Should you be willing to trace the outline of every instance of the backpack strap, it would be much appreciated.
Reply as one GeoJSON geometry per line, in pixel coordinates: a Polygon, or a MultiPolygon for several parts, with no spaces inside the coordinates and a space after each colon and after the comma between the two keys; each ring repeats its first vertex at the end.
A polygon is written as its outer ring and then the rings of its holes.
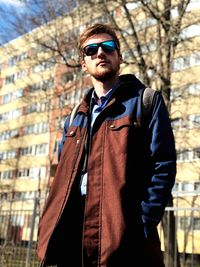
{"type": "Polygon", "coordinates": [[[152,106],[153,101],[157,91],[151,88],[147,87],[143,90],[142,95],[142,116],[146,117],[150,114],[152,106]]]}
{"type": "Polygon", "coordinates": [[[70,118],[68,127],[71,127],[69,126],[73,123],[72,122],[74,119],[76,115],[78,109],[80,105],[80,103],[79,103],[77,104],[76,104],[74,108],[73,107],[72,111],[70,115],[70,118]]]}

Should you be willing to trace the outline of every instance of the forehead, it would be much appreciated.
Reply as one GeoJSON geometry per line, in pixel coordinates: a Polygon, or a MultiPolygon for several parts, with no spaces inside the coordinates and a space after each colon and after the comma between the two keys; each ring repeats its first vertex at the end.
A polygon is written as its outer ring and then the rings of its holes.
{"type": "Polygon", "coordinates": [[[84,42],[82,47],[84,47],[90,44],[103,42],[109,40],[113,39],[112,38],[109,34],[105,33],[100,33],[102,34],[97,34],[93,35],[90,37],[84,42]]]}

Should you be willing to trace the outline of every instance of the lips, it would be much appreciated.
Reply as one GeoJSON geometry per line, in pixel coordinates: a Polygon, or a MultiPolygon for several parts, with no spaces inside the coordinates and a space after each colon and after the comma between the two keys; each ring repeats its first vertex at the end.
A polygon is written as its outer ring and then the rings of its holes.
{"type": "Polygon", "coordinates": [[[97,64],[97,66],[107,64],[110,62],[103,60],[101,61],[97,64]]]}

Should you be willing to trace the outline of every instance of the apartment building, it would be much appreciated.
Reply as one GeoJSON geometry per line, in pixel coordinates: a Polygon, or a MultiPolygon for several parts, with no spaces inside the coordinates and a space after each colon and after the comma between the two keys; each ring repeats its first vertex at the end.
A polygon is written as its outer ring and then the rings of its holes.
{"type": "MultiPolygon", "coordinates": [[[[84,26],[98,21],[107,23],[111,20],[110,13],[122,30],[123,34],[121,36],[123,57],[125,62],[122,67],[122,72],[133,72],[140,78],[141,74],[136,65],[130,62],[137,59],[138,52],[131,38],[134,33],[129,21],[124,19],[126,8],[134,18],[136,32],[148,32],[142,40],[141,51],[145,59],[151,54],[151,61],[160,60],[156,52],[158,48],[158,41],[154,36],[157,21],[153,18],[146,18],[139,4],[133,1],[129,3],[123,8],[115,3],[110,4],[102,16],[102,9],[97,9],[91,14],[87,13],[74,24],[71,16],[66,16],[51,23],[43,26],[0,47],[0,200],[0,209],[8,209],[8,198],[13,200],[13,207],[19,208],[22,204],[21,200],[26,199],[26,209],[33,204],[27,200],[36,196],[45,199],[57,164],[57,153],[59,141],[61,137],[63,124],[66,116],[74,105],[78,102],[85,90],[90,86],[88,77],[82,75],[79,66],[75,67],[76,53],[73,42],[70,48],[69,31],[74,38],[84,26]],[[47,43],[52,44],[53,40],[48,38],[47,32],[58,32],[57,24],[59,28],[62,47],[69,39],[67,52],[63,52],[61,57],[51,49],[47,49],[47,43]],[[36,37],[41,40],[46,42],[35,42],[36,37]]],[[[200,68],[200,22],[197,18],[200,14],[200,6],[197,1],[192,0],[188,6],[181,34],[181,40],[171,65],[172,75],[171,79],[170,114],[176,140],[178,167],[177,179],[173,191],[174,207],[195,208],[200,206],[200,141],[199,137],[200,129],[200,78],[199,74],[200,68]]],[[[200,232],[200,210],[193,211],[194,218],[190,216],[191,210],[179,217],[178,224],[180,229],[192,223],[194,231],[200,232]]],[[[152,80],[152,86],[158,89],[160,85],[157,81],[157,76],[153,73],[153,68],[149,67],[148,71],[152,80]]],[[[176,20],[178,13],[178,7],[174,5],[170,15],[176,20]]],[[[197,248],[195,243],[196,254],[200,252],[197,248]]]]}

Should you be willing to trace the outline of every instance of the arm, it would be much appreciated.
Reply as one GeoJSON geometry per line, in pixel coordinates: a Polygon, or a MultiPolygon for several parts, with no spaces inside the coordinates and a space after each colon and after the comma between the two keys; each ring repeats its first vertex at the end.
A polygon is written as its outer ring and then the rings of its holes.
{"type": "Polygon", "coordinates": [[[168,114],[162,95],[158,93],[155,98],[153,107],[152,116],[149,125],[148,131],[150,136],[150,140],[151,176],[142,203],[142,218],[145,228],[144,227],[146,238],[150,234],[153,229],[158,225],[164,213],[165,207],[166,207],[171,196],[171,191],[175,181],[176,171],[176,155],[174,138],[168,114]]]}

